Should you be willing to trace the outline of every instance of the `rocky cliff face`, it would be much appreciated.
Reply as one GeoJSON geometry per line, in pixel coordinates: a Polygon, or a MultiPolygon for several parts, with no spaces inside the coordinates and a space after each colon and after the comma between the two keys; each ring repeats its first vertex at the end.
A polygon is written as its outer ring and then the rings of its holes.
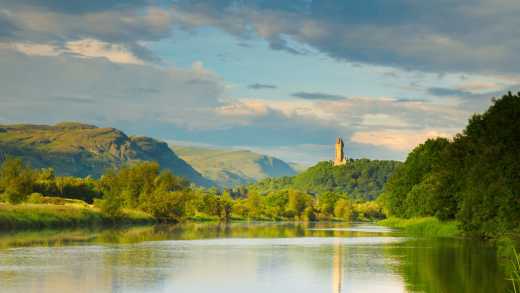
{"type": "Polygon", "coordinates": [[[175,175],[182,176],[197,184],[205,186],[211,185],[210,181],[204,178],[188,164],[180,158],[169,148],[167,144],[148,137],[130,137],[121,131],[113,128],[99,128],[95,126],[77,123],[61,123],[53,126],[43,125],[0,125],[0,161],[9,156],[20,157],[35,168],[53,167],[58,175],[89,176],[99,177],[107,168],[117,168],[124,164],[142,160],[147,161],[157,161],[163,168],[171,170],[175,175]]]}

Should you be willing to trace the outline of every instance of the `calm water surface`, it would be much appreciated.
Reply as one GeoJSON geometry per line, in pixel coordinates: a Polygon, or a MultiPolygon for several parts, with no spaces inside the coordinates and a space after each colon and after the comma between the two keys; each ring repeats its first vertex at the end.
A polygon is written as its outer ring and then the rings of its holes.
{"type": "Polygon", "coordinates": [[[488,243],[473,240],[451,239],[415,239],[385,228],[363,224],[282,224],[264,223],[248,224],[234,223],[229,225],[207,224],[193,224],[90,231],[85,230],[28,232],[0,235],[0,292],[224,292],[228,293],[257,292],[334,292],[508,292],[508,284],[498,263],[495,248],[488,243]]]}

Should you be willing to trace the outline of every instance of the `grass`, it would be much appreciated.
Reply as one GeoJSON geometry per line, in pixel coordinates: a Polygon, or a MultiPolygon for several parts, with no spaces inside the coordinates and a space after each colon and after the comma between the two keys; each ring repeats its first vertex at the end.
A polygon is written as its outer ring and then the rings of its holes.
{"type": "Polygon", "coordinates": [[[114,218],[104,214],[96,208],[83,203],[49,204],[25,204],[15,205],[0,203],[0,230],[29,229],[68,227],[102,226],[105,225],[123,225],[153,223],[155,221],[153,217],[143,212],[125,209],[120,217],[114,218]]]}
{"type": "Polygon", "coordinates": [[[513,249],[513,256],[511,260],[512,269],[511,276],[511,280],[513,288],[513,289],[515,293],[520,292],[520,257],[516,250],[517,249],[513,249]]]}
{"type": "Polygon", "coordinates": [[[401,229],[408,234],[417,236],[436,237],[449,237],[458,236],[462,233],[458,228],[458,223],[455,221],[449,221],[443,222],[434,217],[424,217],[420,218],[403,219],[399,218],[389,218],[378,222],[379,225],[395,228],[401,229]]]}

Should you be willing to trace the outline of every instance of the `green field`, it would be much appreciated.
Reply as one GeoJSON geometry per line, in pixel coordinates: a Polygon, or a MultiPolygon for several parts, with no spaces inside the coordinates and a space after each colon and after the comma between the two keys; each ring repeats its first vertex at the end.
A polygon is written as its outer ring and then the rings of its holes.
{"type": "Polygon", "coordinates": [[[95,207],[77,201],[76,203],[56,204],[27,204],[13,205],[4,203],[0,203],[0,230],[48,228],[65,227],[99,226],[104,225],[126,225],[152,223],[156,220],[151,216],[143,212],[129,209],[124,209],[119,217],[114,218],[104,214],[95,207]]]}

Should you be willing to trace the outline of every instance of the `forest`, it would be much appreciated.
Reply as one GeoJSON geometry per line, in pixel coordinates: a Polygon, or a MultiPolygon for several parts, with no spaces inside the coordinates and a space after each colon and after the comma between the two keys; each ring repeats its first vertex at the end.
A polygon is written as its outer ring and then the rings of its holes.
{"type": "Polygon", "coordinates": [[[9,158],[0,167],[0,185],[1,201],[14,205],[19,204],[64,204],[63,199],[81,200],[108,216],[117,219],[125,209],[135,210],[147,213],[160,222],[179,222],[187,220],[211,220],[228,221],[232,219],[239,220],[285,220],[308,221],[333,220],[362,220],[383,218],[382,209],[378,203],[353,201],[347,193],[328,191],[313,194],[289,187],[275,190],[261,194],[253,190],[243,194],[231,191],[199,187],[180,177],[173,175],[169,170],[161,170],[159,164],[152,162],[140,162],[128,165],[116,170],[109,170],[98,179],[89,177],[81,178],[66,176],[56,176],[52,169],[33,169],[23,163],[21,159],[9,158]]]}
{"type": "Polygon", "coordinates": [[[464,233],[490,237],[501,234],[518,233],[520,228],[520,95],[509,93],[500,98],[494,100],[491,106],[484,114],[475,114],[462,132],[450,140],[442,138],[430,139],[418,146],[410,153],[402,166],[398,168],[385,186],[382,200],[386,215],[407,218],[434,216],[442,220],[457,220],[464,233]]]}

